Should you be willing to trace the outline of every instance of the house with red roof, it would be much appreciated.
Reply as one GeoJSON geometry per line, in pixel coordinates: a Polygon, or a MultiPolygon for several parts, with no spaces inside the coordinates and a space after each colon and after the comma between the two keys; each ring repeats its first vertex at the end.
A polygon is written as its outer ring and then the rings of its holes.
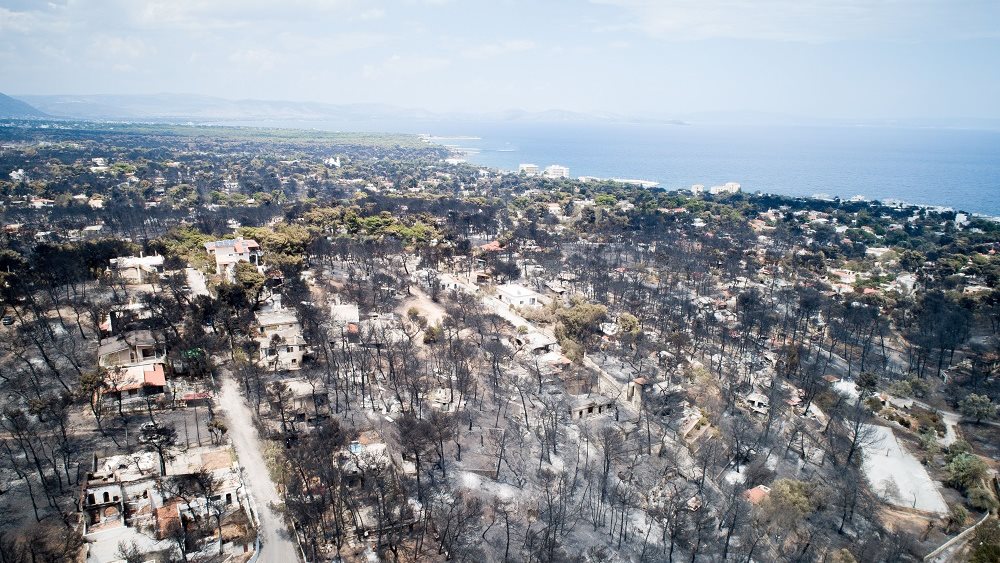
{"type": "Polygon", "coordinates": [[[114,405],[140,408],[145,407],[147,399],[151,397],[158,399],[168,391],[166,353],[163,344],[148,330],[140,330],[102,339],[98,351],[98,363],[104,370],[104,381],[100,391],[102,399],[114,405]]]}
{"type": "Polygon", "coordinates": [[[209,255],[215,258],[216,266],[216,273],[228,279],[232,279],[236,264],[240,262],[247,262],[261,269],[262,249],[255,239],[245,239],[241,236],[234,239],[227,239],[205,243],[205,248],[209,255]]]}

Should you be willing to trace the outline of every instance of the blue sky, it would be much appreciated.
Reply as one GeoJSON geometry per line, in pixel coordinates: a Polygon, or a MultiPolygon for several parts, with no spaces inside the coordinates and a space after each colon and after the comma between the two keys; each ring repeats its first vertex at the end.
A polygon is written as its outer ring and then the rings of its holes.
{"type": "Polygon", "coordinates": [[[989,0],[285,0],[277,3],[254,0],[56,0],[51,2],[0,0],[0,91],[16,94],[192,93],[225,97],[350,103],[371,102],[444,111],[542,110],[559,109],[673,116],[709,111],[751,111],[840,118],[1000,117],[1000,0],[989,0]]]}

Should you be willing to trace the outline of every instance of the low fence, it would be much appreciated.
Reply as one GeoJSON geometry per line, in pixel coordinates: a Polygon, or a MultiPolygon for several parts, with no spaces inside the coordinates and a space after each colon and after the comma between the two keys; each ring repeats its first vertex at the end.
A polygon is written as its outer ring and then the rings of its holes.
{"type": "Polygon", "coordinates": [[[252,556],[247,560],[247,563],[256,563],[260,555],[260,551],[261,547],[260,537],[259,532],[255,539],[255,543],[254,552],[252,556]]]}
{"type": "Polygon", "coordinates": [[[958,543],[968,538],[979,526],[985,522],[992,516],[992,512],[987,512],[985,516],[978,522],[972,526],[971,526],[946,542],[928,554],[923,559],[923,561],[928,562],[940,555],[944,552],[958,543]]]}

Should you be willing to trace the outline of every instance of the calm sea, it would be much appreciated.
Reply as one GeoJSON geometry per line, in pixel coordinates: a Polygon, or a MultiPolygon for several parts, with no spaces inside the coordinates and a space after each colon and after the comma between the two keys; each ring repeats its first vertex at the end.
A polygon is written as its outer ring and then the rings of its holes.
{"type": "Polygon", "coordinates": [[[1000,131],[931,128],[679,125],[480,123],[300,123],[288,126],[336,130],[365,130],[432,134],[437,142],[465,151],[469,162],[514,171],[520,163],[533,163],[543,167],[552,164],[568,166],[572,177],[587,176],[651,180],[670,190],[697,184],[709,186],[732,181],[741,183],[744,190],[799,196],[822,194],[847,198],[860,194],[869,199],[898,199],[909,203],[947,206],[964,211],[1000,216],[1000,131]]]}
{"type": "Polygon", "coordinates": [[[1000,131],[883,128],[668,125],[649,126],[561,125],[540,126],[524,125],[491,125],[463,133],[479,139],[438,139],[440,143],[470,149],[466,157],[470,162],[515,171],[520,163],[533,163],[543,167],[554,163],[570,167],[571,177],[584,176],[627,178],[656,181],[668,189],[687,187],[693,184],[715,185],[731,181],[740,182],[745,190],[800,196],[823,194],[845,198],[861,195],[869,199],[896,199],[912,203],[949,206],[961,210],[1000,216],[1000,131]]]}

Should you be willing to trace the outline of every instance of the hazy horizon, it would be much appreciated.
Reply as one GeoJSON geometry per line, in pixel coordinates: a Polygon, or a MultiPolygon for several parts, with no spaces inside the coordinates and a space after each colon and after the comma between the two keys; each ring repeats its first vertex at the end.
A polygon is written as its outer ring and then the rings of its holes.
{"type": "Polygon", "coordinates": [[[13,95],[122,95],[187,94],[227,99],[354,104],[380,104],[445,113],[485,113],[515,110],[606,113],[667,119],[706,113],[768,114],[821,119],[1000,119],[1000,71],[1000,3],[977,0],[926,0],[918,3],[815,0],[810,2],[727,0],[661,2],[638,0],[553,1],[540,4],[516,0],[463,3],[449,0],[355,1],[296,0],[279,7],[263,1],[201,3],[187,0],[146,2],[66,0],[39,5],[19,0],[0,2],[0,52],[7,80],[0,90],[13,95]]]}
{"type": "MultiPolygon", "coordinates": [[[[907,126],[1000,128],[1000,118],[963,114],[928,116],[847,116],[837,117],[774,111],[730,109],[708,110],[685,112],[636,112],[604,110],[574,110],[563,107],[544,107],[534,110],[514,106],[491,109],[449,111],[411,105],[382,102],[358,101],[329,102],[317,100],[295,100],[272,98],[214,96],[216,95],[165,91],[159,92],[125,94],[109,92],[75,93],[1,92],[17,99],[32,102],[39,99],[78,98],[89,101],[100,98],[135,99],[167,98],[178,100],[209,100],[237,104],[265,104],[318,105],[351,108],[381,108],[445,119],[457,118],[486,119],[520,113],[536,115],[563,113],[612,121],[638,122],[647,119],[654,121],[683,123],[687,120],[706,120],[737,125],[742,123],[776,125],[786,124],[809,125],[894,125],[907,126]]],[[[233,119],[248,119],[244,117],[229,118],[217,116],[220,120],[233,119]]],[[[297,118],[305,123],[316,120],[306,118],[297,118]]],[[[279,121],[287,118],[275,117],[279,121]]]]}

